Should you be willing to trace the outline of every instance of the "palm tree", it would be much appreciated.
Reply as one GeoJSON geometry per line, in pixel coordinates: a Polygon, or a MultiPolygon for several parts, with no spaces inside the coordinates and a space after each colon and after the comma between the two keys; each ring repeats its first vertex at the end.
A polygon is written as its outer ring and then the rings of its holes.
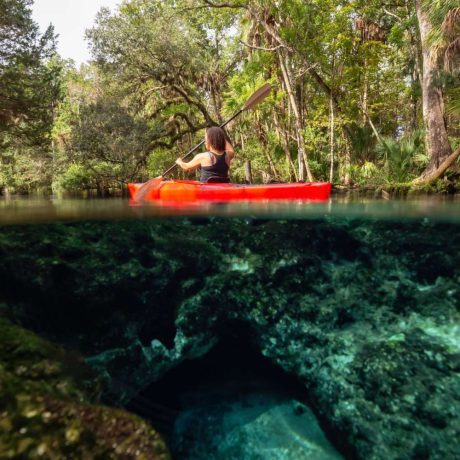
{"type": "MultiPolygon", "coordinates": [[[[438,48],[438,53],[443,62],[444,68],[446,72],[457,72],[460,67],[460,0],[443,0],[441,8],[435,8],[432,6],[430,10],[433,22],[438,31],[438,35],[434,40],[438,48]]],[[[460,115],[460,88],[456,87],[449,92],[450,99],[448,111],[460,115]]]]}
{"type": "Polygon", "coordinates": [[[460,0],[444,0],[430,1],[424,0],[424,6],[433,25],[433,32],[430,38],[431,45],[435,48],[438,57],[443,63],[446,71],[452,71],[459,66],[460,54],[460,0]]]}
{"type": "Polygon", "coordinates": [[[423,98],[423,113],[426,132],[426,147],[430,160],[424,172],[418,181],[431,180],[437,176],[441,166],[445,168],[445,162],[449,159],[449,166],[458,156],[453,156],[445,121],[445,110],[442,89],[437,81],[443,65],[448,68],[457,60],[460,53],[460,40],[458,36],[458,30],[460,19],[460,0],[416,0],[416,8],[422,44],[423,70],[422,84],[423,98]]]}

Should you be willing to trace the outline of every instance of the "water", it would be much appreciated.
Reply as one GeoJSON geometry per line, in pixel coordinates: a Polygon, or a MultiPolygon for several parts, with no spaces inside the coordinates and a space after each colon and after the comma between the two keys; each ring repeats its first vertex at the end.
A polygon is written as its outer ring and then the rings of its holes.
{"type": "Polygon", "coordinates": [[[249,337],[245,337],[240,324],[236,329],[238,333],[230,332],[203,358],[187,362],[168,373],[166,377],[148,387],[129,403],[128,408],[140,412],[164,434],[176,458],[199,459],[209,458],[262,459],[267,458],[289,460],[313,459],[322,460],[334,460],[342,458],[326,438],[309,406],[304,386],[293,377],[282,372],[254,350],[249,337]],[[163,417],[158,417],[160,409],[163,417]]]}
{"type": "Polygon", "coordinates": [[[31,457],[54,451],[56,458],[82,457],[86,451],[128,458],[167,458],[155,438],[142,423],[113,412],[100,412],[95,404],[102,403],[139,414],[162,433],[175,459],[268,459],[405,458],[454,459],[460,457],[460,201],[433,197],[406,201],[336,198],[327,203],[205,205],[188,207],[132,206],[125,200],[9,200],[0,203],[0,329],[15,323],[77,355],[47,346],[22,332],[0,333],[0,458],[31,457]],[[90,368],[77,360],[82,354],[90,368]]]}
{"type": "Polygon", "coordinates": [[[370,198],[354,198],[338,196],[328,202],[258,203],[205,203],[173,206],[150,204],[138,206],[125,199],[63,199],[51,198],[47,200],[14,198],[0,201],[0,225],[62,221],[134,219],[140,218],[185,216],[198,217],[218,216],[223,217],[245,217],[307,219],[313,219],[325,217],[382,219],[387,220],[429,219],[446,222],[458,222],[460,218],[460,197],[428,196],[405,200],[378,200],[370,198]]]}

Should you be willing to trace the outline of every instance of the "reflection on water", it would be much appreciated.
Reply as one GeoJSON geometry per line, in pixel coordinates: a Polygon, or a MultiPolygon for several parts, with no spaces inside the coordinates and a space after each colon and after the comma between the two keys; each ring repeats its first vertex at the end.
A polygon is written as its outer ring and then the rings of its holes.
{"type": "Polygon", "coordinates": [[[436,221],[453,222],[460,222],[460,198],[456,197],[424,196],[408,200],[386,200],[367,198],[348,198],[344,196],[337,196],[326,202],[244,202],[222,203],[200,202],[184,205],[158,202],[141,205],[134,204],[128,200],[119,198],[107,199],[33,199],[21,198],[0,200],[0,225],[42,222],[88,220],[134,219],[148,217],[187,216],[257,217],[268,218],[314,219],[324,217],[386,219],[431,219],[436,221]]]}

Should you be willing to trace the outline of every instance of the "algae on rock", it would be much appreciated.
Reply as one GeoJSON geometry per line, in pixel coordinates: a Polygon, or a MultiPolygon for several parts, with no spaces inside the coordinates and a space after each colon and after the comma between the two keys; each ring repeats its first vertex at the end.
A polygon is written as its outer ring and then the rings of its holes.
{"type": "Polygon", "coordinates": [[[169,452],[160,436],[145,421],[125,411],[97,405],[102,382],[95,372],[76,354],[67,352],[0,317],[0,458],[48,458],[52,459],[85,458],[123,458],[161,460],[170,460],[169,452]]]}

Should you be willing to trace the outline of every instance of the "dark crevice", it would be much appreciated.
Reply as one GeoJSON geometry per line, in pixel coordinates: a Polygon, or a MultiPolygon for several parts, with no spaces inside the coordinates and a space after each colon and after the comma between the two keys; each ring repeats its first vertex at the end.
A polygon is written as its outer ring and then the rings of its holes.
{"type": "MultiPolygon", "coordinates": [[[[174,433],[178,418],[187,410],[204,411],[211,406],[221,404],[222,398],[226,398],[244,401],[246,396],[254,393],[279,395],[281,399],[285,398],[299,402],[298,410],[300,415],[308,403],[308,392],[304,385],[296,378],[286,373],[263,356],[255,348],[248,330],[243,323],[235,322],[226,328],[227,332],[216,346],[204,358],[186,361],[168,373],[163,378],[140,393],[127,405],[127,409],[149,420],[156,429],[165,437],[177,460],[181,460],[183,452],[178,448],[174,433]]],[[[193,439],[188,442],[197,443],[200,439],[193,439]]]]}

